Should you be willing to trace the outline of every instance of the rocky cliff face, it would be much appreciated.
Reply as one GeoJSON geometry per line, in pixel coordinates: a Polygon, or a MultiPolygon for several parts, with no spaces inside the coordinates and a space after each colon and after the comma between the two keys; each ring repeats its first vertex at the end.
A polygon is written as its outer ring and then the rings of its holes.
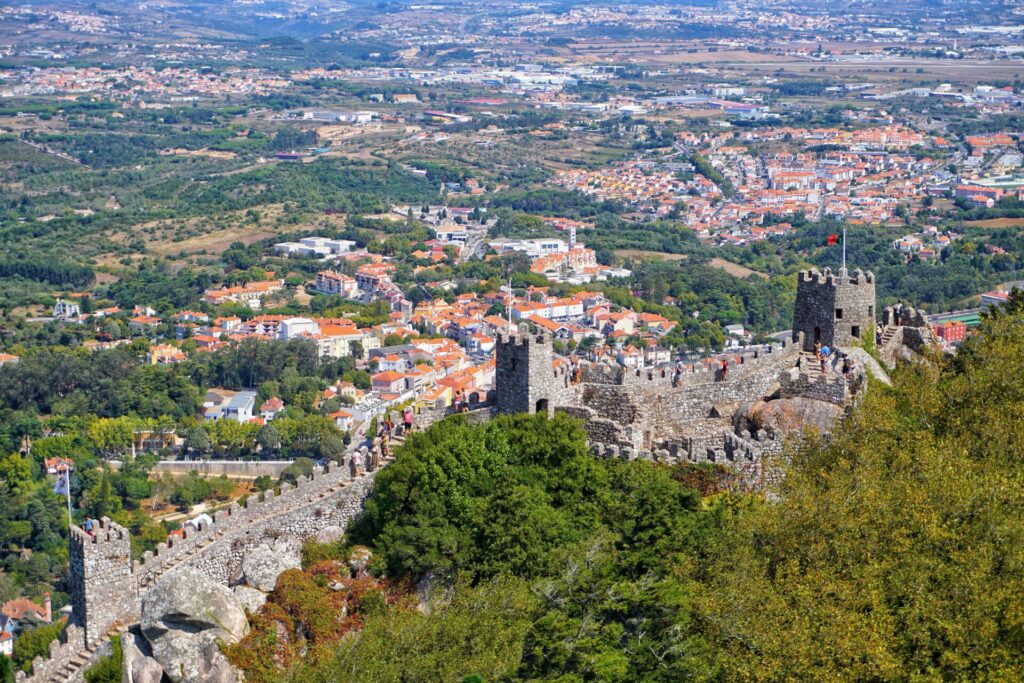
{"type": "Polygon", "coordinates": [[[268,592],[273,590],[281,573],[301,566],[299,542],[291,539],[281,538],[260,545],[247,552],[242,562],[242,575],[236,579],[236,585],[229,587],[215,581],[197,569],[186,567],[169,573],[152,586],[143,600],[141,623],[138,632],[125,634],[123,641],[122,683],[240,683],[243,677],[221,653],[220,646],[238,643],[249,631],[248,614],[255,613],[266,601],[268,592]]]}

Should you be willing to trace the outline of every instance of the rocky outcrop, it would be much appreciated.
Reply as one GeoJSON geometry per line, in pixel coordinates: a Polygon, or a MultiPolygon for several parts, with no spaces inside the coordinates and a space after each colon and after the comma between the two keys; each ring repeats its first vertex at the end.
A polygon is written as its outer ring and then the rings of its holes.
{"type": "Polygon", "coordinates": [[[746,404],[738,411],[736,418],[738,428],[745,429],[753,433],[763,429],[771,433],[785,436],[800,433],[808,429],[824,434],[830,432],[834,421],[843,414],[843,408],[833,403],[798,397],[768,401],[758,401],[746,404]]]}
{"type": "Polygon", "coordinates": [[[141,634],[125,634],[122,683],[160,683],[163,679],[176,683],[239,683],[241,677],[220,650],[220,644],[237,644],[249,631],[246,612],[255,613],[261,608],[276,585],[278,577],[284,571],[301,567],[301,547],[297,540],[283,537],[259,545],[245,554],[242,563],[242,583],[230,588],[213,580],[197,569],[185,567],[164,576],[146,592],[142,605],[141,634]]]}
{"type": "Polygon", "coordinates": [[[151,588],[143,601],[141,625],[142,632],[152,649],[154,658],[173,683],[217,683],[235,678],[225,678],[226,659],[222,662],[210,652],[210,646],[217,647],[217,642],[236,643],[248,632],[249,625],[243,608],[231,589],[213,582],[196,570],[184,569],[167,575],[151,588]]]}
{"type": "Polygon", "coordinates": [[[301,550],[297,543],[285,538],[279,538],[271,545],[263,544],[249,551],[242,560],[242,571],[244,582],[250,586],[265,592],[271,592],[275,587],[278,576],[288,569],[301,568],[301,550]]]}
{"type": "Polygon", "coordinates": [[[149,645],[142,636],[130,632],[124,634],[121,639],[122,651],[122,683],[161,683],[164,674],[162,666],[150,655],[151,651],[149,645]]]}
{"type": "Polygon", "coordinates": [[[267,593],[250,586],[240,585],[233,588],[233,594],[240,604],[248,613],[253,614],[257,612],[267,601],[267,593]]]}
{"type": "Polygon", "coordinates": [[[209,643],[202,654],[202,658],[199,663],[199,674],[203,683],[240,683],[242,677],[239,673],[229,662],[216,643],[209,643]]]}

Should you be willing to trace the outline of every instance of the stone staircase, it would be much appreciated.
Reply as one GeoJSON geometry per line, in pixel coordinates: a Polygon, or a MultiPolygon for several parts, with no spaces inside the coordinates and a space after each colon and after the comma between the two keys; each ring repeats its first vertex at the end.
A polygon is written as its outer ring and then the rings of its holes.
{"type": "Polygon", "coordinates": [[[76,679],[81,680],[81,674],[85,666],[90,660],[99,647],[99,643],[95,646],[86,646],[77,653],[47,679],[47,683],[63,683],[76,679]]]}
{"type": "MultiPolygon", "coordinates": [[[[799,355],[799,367],[802,372],[813,373],[821,373],[820,362],[814,352],[802,351],[799,355]]],[[[834,358],[829,358],[826,362],[826,371],[834,370],[833,362],[834,358]]]]}
{"type": "Polygon", "coordinates": [[[890,325],[885,327],[882,334],[880,347],[885,347],[888,343],[894,337],[896,333],[898,328],[890,325]]]}

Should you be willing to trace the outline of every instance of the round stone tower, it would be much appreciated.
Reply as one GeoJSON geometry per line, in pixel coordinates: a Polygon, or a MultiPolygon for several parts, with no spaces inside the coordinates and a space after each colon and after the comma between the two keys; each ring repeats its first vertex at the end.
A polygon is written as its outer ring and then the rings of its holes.
{"type": "Polygon", "coordinates": [[[813,270],[799,272],[793,322],[793,337],[795,341],[799,332],[804,332],[804,350],[813,350],[816,343],[836,347],[858,346],[864,338],[873,338],[875,331],[875,285],[873,273],[857,269],[851,275],[844,267],[834,274],[829,267],[823,271],[813,270]]]}

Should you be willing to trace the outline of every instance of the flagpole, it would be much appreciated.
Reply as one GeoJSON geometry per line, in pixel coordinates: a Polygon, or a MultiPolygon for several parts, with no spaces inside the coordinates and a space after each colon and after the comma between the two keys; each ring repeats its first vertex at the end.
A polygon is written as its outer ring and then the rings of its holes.
{"type": "Polygon", "coordinates": [[[70,491],[70,467],[66,467],[65,473],[66,479],[66,487],[68,515],[69,521],[69,526],[73,525],[72,511],[72,507],[70,491]]]}
{"type": "Polygon", "coordinates": [[[843,235],[842,258],[842,268],[845,272],[846,268],[846,229],[844,226],[843,231],[843,235]]]}

